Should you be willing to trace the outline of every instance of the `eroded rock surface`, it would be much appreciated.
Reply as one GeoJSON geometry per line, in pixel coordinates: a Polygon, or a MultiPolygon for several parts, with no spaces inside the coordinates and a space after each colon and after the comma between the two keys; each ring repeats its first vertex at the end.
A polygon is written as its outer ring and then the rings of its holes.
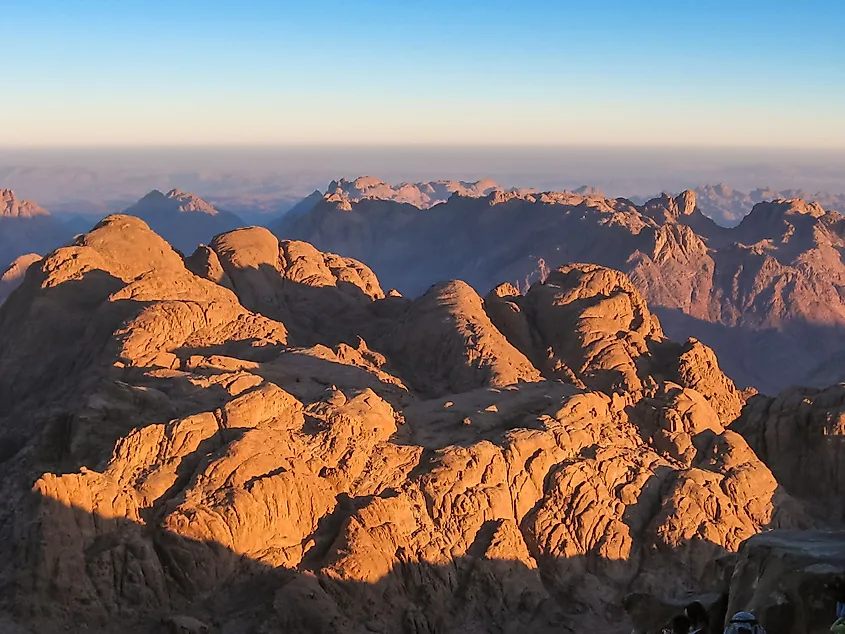
{"type": "Polygon", "coordinates": [[[306,243],[279,241],[267,230],[251,228],[224,234],[186,260],[137,218],[112,215],[72,245],[47,254],[0,310],[0,588],[9,621],[41,632],[77,623],[102,631],[339,632],[490,632],[631,631],[622,598],[633,591],[671,596],[704,590],[712,562],[764,529],[806,527],[816,522],[801,501],[784,489],[739,433],[728,429],[743,400],[704,344],[669,342],[643,298],[623,274],[594,265],[569,265],[523,294],[505,286],[484,301],[461,281],[438,285],[416,301],[385,295],[373,273],[360,262],[318,251],[306,243]]]}
{"type": "Polygon", "coordinates": [[[743,414],[731,427],[745,438],[786,489],[795,495],[814,502],[822,513],[835,522],[842,522],[845,509],[842,499],[845,491],[845,475],[840,467],[845,457],[845,385],[839,384],[826,389],[796,388],[784,391],[776,398],[758,396],[750,400],[743,414]]]}

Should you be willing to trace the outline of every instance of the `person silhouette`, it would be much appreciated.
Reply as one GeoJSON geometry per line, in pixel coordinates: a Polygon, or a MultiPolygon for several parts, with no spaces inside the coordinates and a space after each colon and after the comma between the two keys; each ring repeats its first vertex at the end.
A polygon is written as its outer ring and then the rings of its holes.
{"type": "Polygon", "coordinates": [[[709,634],[709,616],[706,610],[700,602],[695,601],[685,607],[684,612],[691,623],[690,634],[709,634]]]}
{"type": "Polygon", "coordinates": [[[689,634],[692,624],[690,620],[685,615],[681,614],[674,617],[670,622],[669,627],[663,629],[663,634],[689,634]]]}

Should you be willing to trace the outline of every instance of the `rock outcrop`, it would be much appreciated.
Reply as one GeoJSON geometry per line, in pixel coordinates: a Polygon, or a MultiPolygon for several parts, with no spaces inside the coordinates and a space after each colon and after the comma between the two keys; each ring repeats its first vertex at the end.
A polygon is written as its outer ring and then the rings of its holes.
{"type": "Polygon", "coordinates": [[[845,576],[845,533],[841,531],[774,531],[751,537],[740,549],[730,585],[728,615],[741,611],[752,611],[769,634],[790,634],[804,631],[808,634],[826,634],[836,619],[836,604],[843,599],[841,587],[845,576]]]}
{"type": "MultiPolygon", "coordinates": [[[[238,230],[216,237],[210,245],[222,268],[222,273],[231,283],[244,306],[286,324],[299,344],[326,343],[332,345],[338,342],[354,343],[357,339],[357,330],[366,331],[372,327],[373,315],[369,309],[373,301],[385,297],[377,279],[370,269],[358,261],[333,254],[321,253],[308,243],[292,241],[278,241],[268,229],[253,227],[238,230]]],[[[221,274],[215,271],[209,279],[217,281],[221,274]]]]}
{"type": "Polygon", "coordinates": [[[794,495],[813,502],[820,513],[837,523],[845,517],[845,504],[842,499],[845,492],[845,475],[840,467],[845,456],[845,385],[840,384],[825,389],[795,388],[783,392],[776,398],[758,396],[750,400],[743,414],[731,427],[743,436],[761,459],[768,465],[784,488],[794,495]]]}
{"type": "Polygon", "coordinates": [[[493,324],[484,311],[482,300],[472,288],[464,282],[456,281],[433,286],[424,296],[412,303],[390,336],[389,346],[390,356],[397,360],[403,374],[420,393],[433,397],[460,392],[484,386],[502,387],[527,381],[531,382],[540,380],[540,373],[520,351],[513,347],[493,324]]]}

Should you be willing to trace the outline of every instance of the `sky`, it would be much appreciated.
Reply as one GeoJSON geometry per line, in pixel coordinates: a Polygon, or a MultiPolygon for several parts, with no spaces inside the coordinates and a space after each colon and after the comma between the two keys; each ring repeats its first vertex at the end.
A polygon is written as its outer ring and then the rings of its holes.
{"type": "Polygon", "coordinates": [[[0,147],[216,145],[518,145],[845,148],[845,2],[841,0],[708,0],[584,0],[520,0],[274,1],[0,0],[4,29],[0,73],[5,91],[0,101],[0,147]]]}

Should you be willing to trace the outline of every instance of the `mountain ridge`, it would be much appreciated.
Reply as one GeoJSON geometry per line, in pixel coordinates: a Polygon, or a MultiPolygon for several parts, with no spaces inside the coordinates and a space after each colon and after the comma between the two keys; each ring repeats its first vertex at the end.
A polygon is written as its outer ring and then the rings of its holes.
{"type": "Polygon", "coordinates": [[[741,383],[769,392],[812,379],[816,367],[842,348],[839,332],[845,325],[845,306],[839,288],[845,288],[845,269],[840,252],[845,247],[842,215],[798,199],[759,203],[735,228],[722,227],[703,215],[692,190],[675,197],[666,194],[639,205],[625,199],[561,192],[528,193],[496,191],[481,197],[454,197],[421,213],[414,206],[383,200],[365,198],[356,203],[327,195],[311,211],[274,227],[278,236],[309,241],[323,249],[343,253],[369,263],[386,284],[414,297],[439,280],[459,278],[485,293],[503,279],[522,284],[539,279],[539,261],[552,268],[571,261],[592,262],[625,271],[663,317],[674,336],[695,336],[716,348],[730,374],[741,383]],[[747,334],[749,343],[763,335],[770,341],[757,353],[747,344],[735,350],[736,338],[729,330],[747,334]],[[792,353],[795,363],[780,362],[792,353]],[[707,324],[726,329],[721,334],[707,324]]]}

